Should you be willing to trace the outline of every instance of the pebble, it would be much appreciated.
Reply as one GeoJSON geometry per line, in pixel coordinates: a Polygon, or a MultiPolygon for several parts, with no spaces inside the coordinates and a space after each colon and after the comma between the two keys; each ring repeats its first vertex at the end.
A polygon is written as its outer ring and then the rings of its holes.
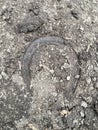
{"type": "Polygon", "coordinates": [[[80,30],[83,31],[84,31],[84,29],[81,25],[80,27],[80,30]]]}
{"type": "Polygon", "coordinates": [[[71,10],[71,13],[74,18],[76,19],[80,18],[78,16],[78,12],[75,10],[71,10]]]}
{"type": "Polygon", "coordinates": [[[78,124],[78,120],[75,119],[73,122],[73,124],[78,124]]]}
{"type": "Polygon", "coordinates": [[[81,117],[84,117],[84,112],[82,110],[80,113],[81,117]]]}
{"type": "Polygon", "coordinates": [[[54,71],[55,70],[50,70],[50,74],[51,72],[53,75],[54,71]]]}
{"type": "Polygon", "coordinates": [[[89,85],[91,82],[91,78],[89,76],[86,80],[86,81],[89,85]]]}
{"type": "Polygon", "coordinates": [[[96,82],[95,87],[96,88],[98,89],[98,82],[96,82]]]}
{"type": "Polygon", "coordinates": [[[0,75],[0,81],[2,79],[2,75],[0,75]]]}
{"type": "Polygon", "coordinates": [[[86,101],[90,103],[92,102],[92,97],[90,96],[86,98],[86,101]]]}
{"type": "Polygon", "coordinates": [[[23,85],[23,81],[21,76],[17,73],[12,75],[12,80],[13,82],[18,84],[19,85],[23,85]]]}
{"type": "Polygon", "coordinates": [[[3,11],[5,8],[6,10],[6,5],[2,6],[3,11]]]}
{"type": "Polygon", "coordinates": [[[38,130],[38,128],[37,128],[32,124],[28,124],[29,128],[32,130],[38,130]]]}
{"type": "Polygon", "coordinates": [[[69,81],[70,80],[70,76],[67,76],[67,80],[69,81]]]}
{"type": "Polygon", "coordinates": [[[98,71],[98,67],[94,67],[94,69],[97,73],[98,71]]]}
{"type": "Polygon", "coordinates": [[[80,75],[76,75],[75,78],[78,79],[79,79],[80,75]]]}
{"type": "Polygon", "coordinates": [[[81,106],[85,108],[87,108],[87,103],[84,101],[82,101],[81,106]]]}
{"type": "Polygon", "coordinates": [[[93,79],[93,81],[96,81],[97,80],[95,76],[93,79]]]}
{"type": "Polygon", "coordinates": [[[64,116],[65,115],[71,114],[70,113],[70,112],[66,110],[63,110],[59,113],[64,116]]]}
{"type": "Polygon", "coordinates": [[[8,78],[8,76],[3,70],[1,74],[2,76],[6,81],[8,78]]]}

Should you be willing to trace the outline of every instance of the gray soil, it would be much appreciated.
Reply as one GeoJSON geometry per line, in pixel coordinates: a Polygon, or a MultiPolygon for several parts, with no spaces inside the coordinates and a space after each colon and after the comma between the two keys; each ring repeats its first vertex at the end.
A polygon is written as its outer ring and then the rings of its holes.
{"type": "Polygon", "coordinates": [[[23,0],[0,0],[0,130],[98,130],[98,0],[23,0]],[[43,41],[38,40],[38,44],[33,46],[35,39],[39,39],[41,37],[43,41]],[[60,40],[56,40],[60,38],[64,40],[63,45],[60,40]],[[47,42],[43,38],[48,39],[49,38],[47,42]],[[54,37],[54,40],[51,39],[54,37]],[[34,48],[35,50],[33,54],[34,48]]]}

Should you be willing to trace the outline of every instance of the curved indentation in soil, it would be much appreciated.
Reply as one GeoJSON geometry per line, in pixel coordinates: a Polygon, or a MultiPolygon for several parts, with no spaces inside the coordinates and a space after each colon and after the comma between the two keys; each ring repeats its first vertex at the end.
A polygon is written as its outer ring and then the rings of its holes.
{"type": "Polygon", "coordinates": [[[26,85],[29,86],[30,86],[30,80],[31,80],[30,76],[31,78],[30,73],[30,66],[32,58],[32,57],[36,52],[36,51],[40,46],[47,45],[55,45],[61,47],[59,46],[65,47],[65,45],[68,46],[69,50],[67,54],[69,55],[69,62],[71,65],[70,80],[67,85],[66,88],[68,94],[72,93],[75,89],[76,87],[77,79],[75,79],[75,77],[78,73],[79,71],[78,67],[78,63],[77,56],[75,52],[70,45],[65,43],[64,39],[59,37],[53,36],[48,36],[50,37],[46,36],[48,37],[42,37],[33,41],[28,47],[23,57],[22,64],[22,68],[21,68],[23,79],[26,85]]]}

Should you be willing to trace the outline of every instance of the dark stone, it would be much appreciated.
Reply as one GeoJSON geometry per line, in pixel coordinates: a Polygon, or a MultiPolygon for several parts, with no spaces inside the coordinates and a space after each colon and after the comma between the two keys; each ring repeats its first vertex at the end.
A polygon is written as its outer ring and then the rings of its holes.
{"type": "Polygon", "coordinates": [[[72,10],[71,9],[71,13],[74,18],[78,20],[79,19],[78,14],[76,11],[72,10]]]}
{"type": "Polygon", "coordinates": [[[25,33],[34,32],[35,31],[43,25],[43,20],[41,18],[37,17],[30,17],[28,18],[27,16],[27,18],[23,20],[23,22],[18,24],[17,27],[17,29],[16,29],[18,33],[25,33]]]}
{"type": "Polygon", "coordinates": [[[38,15],[40,11],[40,8],[38,4],[34,2],[32,3],[30,3],[29,9],[28,7],[29,12],[32,12],[36,15],[38,15]]]}

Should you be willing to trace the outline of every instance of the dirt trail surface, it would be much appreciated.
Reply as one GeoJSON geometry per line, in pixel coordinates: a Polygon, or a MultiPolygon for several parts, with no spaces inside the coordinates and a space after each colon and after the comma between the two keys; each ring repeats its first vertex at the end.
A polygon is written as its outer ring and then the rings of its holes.
{"type": "Polygon", "coordinates": [[[98,0],[23,0],[0,0],[0,130],[98,130],[98,0]]]}

